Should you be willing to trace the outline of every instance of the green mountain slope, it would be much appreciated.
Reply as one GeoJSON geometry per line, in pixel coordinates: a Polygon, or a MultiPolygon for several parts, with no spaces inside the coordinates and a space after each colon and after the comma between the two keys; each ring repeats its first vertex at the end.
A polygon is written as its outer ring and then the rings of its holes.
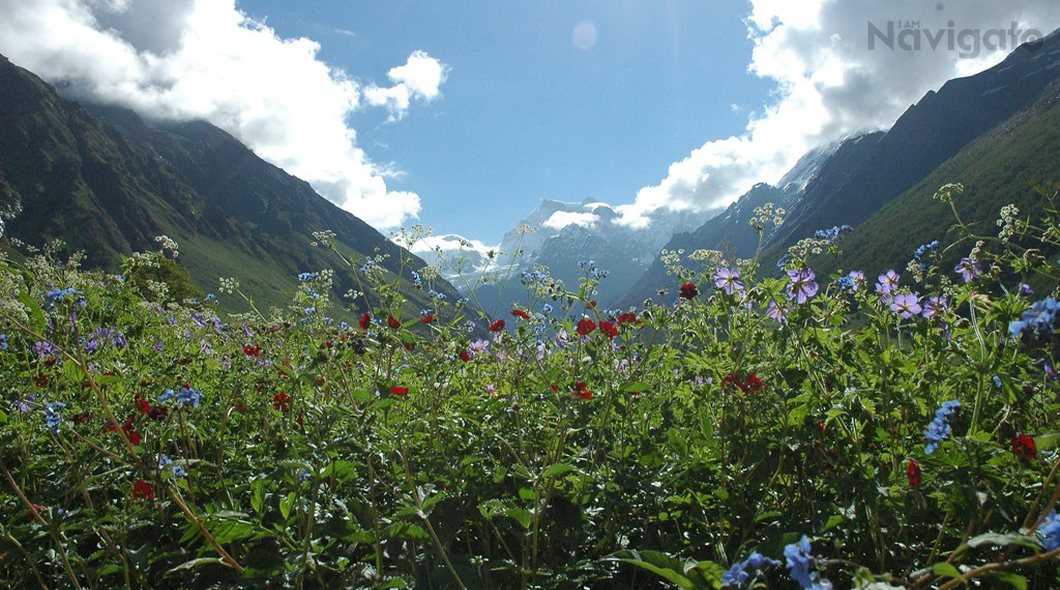
{"type": "MultiPolygon", "coordinates": [[[[961,216],[978,234],[997,235],[995,222],[1002,207],[1011,203],[1019,207],[1022,219],[1037,220],[1047,205],[1037,188],[1060,181],[1060,81],[1049,86],[1037,102],[978,139],[939,167],[912,188],[879,210],[844,239],[841,263],[844,268],[863,268],[872,273],[893,267],[901,273],[917,246],[938,239],[944,247],[959,237],[953,230],[954,220],[949,204],[932,199],[938,188],[947,183],[962,183],[967,190],[955,200],[961,216]]],[[[947,251],[942,263],[948,272],[970,250],[971,243],[947,251]]],[[[823,257],[813,263],[823,272],[831,272],[836,266],[831,259],[823,257]]]]}
{"type": "MultiPolygon", "coordinates": [[[[236,277],[260,306],[285,305],[296,288],[298,273],[335,268],[335,296],[358,287],[351,272],[340,268],[341,261],[330,251],[312,246],[312,231],[333,230],[339,250],[359,261],[376,254],[388,257],[382,264],[391,277],[422,268],[426,263],[391,242],[373,228],[316,194],[308,184],[263,161],[225,132],[204,122],[149,126],[130,111],[111,107],[83,106],[62,97],[40,79],[0,57],[0,212],[22,210],[16,215],[7,215],[7,234],[35,246],[60,237],[73,250],[84,250],[87,265],[116,271],[122,255],[157,249],[153,237],[166,234],[181,244],[180,261],[202,290],[216,290],[218,277],[236,277]]],[[[426,290],[409,290],[410,307],[427,307],[426,290]]],[[[430,286],[453,299],[460,297],[448,283],[440,281],[430,286]]]]}

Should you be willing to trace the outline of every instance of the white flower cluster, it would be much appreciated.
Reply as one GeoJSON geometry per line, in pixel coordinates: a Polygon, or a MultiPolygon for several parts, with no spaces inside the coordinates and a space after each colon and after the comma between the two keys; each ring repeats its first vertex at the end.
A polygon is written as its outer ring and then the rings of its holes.
{"type": "Polygon", "coordinates": [[[1013,204],[1003,206],[1000,212],[1000,217],[995,224],[1001,228],[998,237],[1003,241],[1008,241],[1014,234],[1017,228],[1018,222],[1019,210],[1017,206],[1013,204]]]}
{"type": "Polygon", "coordinates": [[[336,235],[333,231],[329,230],[313,231],[312,233],[314,240],[310,245],[314,247],[321,246],[325,247],[330,246],[336,235]]]}
{"type": "Polygon", "coordinates": [[[169,257],[174,259],[179,256],[179,249],[177,243],[166,235],[161,235],[154,238],[154,241],[160,245],[161,250],[164,255],[168,255],[169,257]]]}
{"type": "Polygon", "coordinates": [[[219,279],[219,286],[218,291],[222,293],[233,294],[239,287],[239,281],[235,278],[222,278],[219,279]]]}
{"type": "Polygon", "coordinates": [[[766,224],[772,223],[776,227],[782,225],[786,213],[785,209],[779,207],[775,207],[773,203],[768,202],[759,207],[756,207],[753,211],[754,215],[749,221],[750,226],[757,231],[762,231],[766,224]]]}
{"type": "Polygon", "coordinates": [[[964,192],[964,188],[962,184],[958,183],[947,183],[938,189],[932,198],[944,202],[951,202],[954,195],[959,195],[964,192]]]}

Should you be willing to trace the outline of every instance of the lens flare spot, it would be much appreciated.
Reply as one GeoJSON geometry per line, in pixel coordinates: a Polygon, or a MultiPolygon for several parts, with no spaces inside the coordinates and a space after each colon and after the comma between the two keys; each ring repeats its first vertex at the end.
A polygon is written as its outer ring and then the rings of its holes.
{"type": "Polygon", "coordinates": [[[586,21],[582,21],[575,26],[573,30],[572,37],[573,44],[578,48],[582,50],[586,50],[590,49],[596,44],[598,35],[596,26],[592,22],[586,21]]]}

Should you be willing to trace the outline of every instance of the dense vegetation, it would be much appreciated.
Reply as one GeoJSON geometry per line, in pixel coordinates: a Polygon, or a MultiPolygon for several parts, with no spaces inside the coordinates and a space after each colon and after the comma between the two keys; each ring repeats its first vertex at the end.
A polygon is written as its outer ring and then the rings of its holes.
{"type": "MultiPolygon", "coordinates": [[[[605,275],[588,260],[579,292],[560,291],[543,273],[523,276],[535,299],[498,317],[485,317],[431,289],[430,275],[407,280],[334,253],[335,269],[306,269],[290,308],[219,317],[217,298],[239,298],[238,280],[224,279],[219,294],[172,304],[169,270],[146,271],[178,256],[173,243],[125,262],[124,272],[141,280],[84,271],[53,248],[20,263],[4,262],[0,305],[3,444],[0,449],[0,579],[17,588],[660,588],[809,588],[1050,587],[1060,583],[1057,454],[1056,301],[1023,285],[1033,274],[1057,285],[1058,263],[1026,249],[1030,237],[1051,248],[1060,243],[1060,224],[1051,204],[1040,224],[1007,209],[998,235],[951,253],[929,243],[911,253],[913,272],[870,269],[828,278],[814,274],[805,256],[840,247],[838,228],[789,258],[782,279],[753,260],[727,261],[707,250],[667,259],[677,277],[659,306],[611,311],[596,307],[592,292],[605,275]],[[373,308],[352,324],[328,319],[352,300],[330,301],[330,283],[338,272],[360,280],[373,308]],[[432,308],[410,315],[404,300],[410,289],[432,295],[432,308]],[[962,258],[957,267],[938,263],[953,253],[962,258]]],[[[960,211],[961,187],[949,185],[937,196],[960,211]]],[[[777,219],[754,219],[761,232],[777,219]]]]}

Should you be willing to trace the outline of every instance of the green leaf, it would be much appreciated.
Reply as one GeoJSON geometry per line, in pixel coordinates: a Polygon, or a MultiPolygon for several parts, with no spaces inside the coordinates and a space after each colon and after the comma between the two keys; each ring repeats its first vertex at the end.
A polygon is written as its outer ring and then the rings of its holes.
{"type": "Polygon", "coordinates": [[[630,557],[614,557],[609,559],[616,561],[633,564],[656,574],[686,590],[696,590],[697,586],[687,576],[682,573],[685,569],[685,565],[664,553],[656,551],[647,551],[639,552],[630,550],[618,553],[614,555],[626,555],[630,557]]]}
{"type": "Polygon", "coordinates": [[[289,518],[290,512],[296,497],[296,492],[290,492],[285,498],[281,499],[279,507],[280,507],[281,514],[285,520],[289,518]]]}
{"type": "Polygon", "coordinates": [[[1026,577],[1011,572],[999,571],[994,572],[989,572],[985,577],[993,578],[1005,583],[1018,590],[1027,590],[1028,586],[1028,581],[1026,577]]]}
{"type": "Polygon", "coordinates": [[[215,557],[204,557],[191,560],[175,567],[167,571],[166,575],[170,575],[176,573],[186,570],[194,569],[202,566],[215,564],[220,565],[222,564],[222,559],[215,557]]]}
{"type": "Polygon", "coordinates": [[[20,301],[28,308],[31,321],[31,327],[39,332],[44,330],[46,326],[46,320],[43,310],[37,301],[24,290],[20,290],[19,295],[20,301]]]}
{"type": "Polygon", "coordinates": [[[558,463],[550,466],[542,473],[542,477],[546,479],[558,477],[574,470],[575,468],[568,464],[558,463]]]}
{"type": "Polygon", "coordinates": [[[937,575],[956,578],[963,582],[966,581],[964,577],[954,565],[946,562],[935,563],[932,569],[933,573],[937,575]]]}
{"type": "Polygon", "coordinates": [[[253,509],[256,513],[262,514],[262,510],[264,502],[264,493],[265,479],[261,478],[253,481],[251,484],[252,492],[251,504],[253,509]]]}
{"type": "Polygon", "coordinates": [[[650,389],[650,385],[646,383],[642,382],[631,382],[621,386],[620,391],[628,393],[642,393],[650,389]]]}
{"type": "Polygon", "coordinates": [[[1015,545],[1032,548],[1038,548],[1039,544],[1035,538],[1015,533],[1007,534],[989,533],[985,533],[972,538],[966,544],[973,548],[985,545],[1002,546],[1015,545]]]}

